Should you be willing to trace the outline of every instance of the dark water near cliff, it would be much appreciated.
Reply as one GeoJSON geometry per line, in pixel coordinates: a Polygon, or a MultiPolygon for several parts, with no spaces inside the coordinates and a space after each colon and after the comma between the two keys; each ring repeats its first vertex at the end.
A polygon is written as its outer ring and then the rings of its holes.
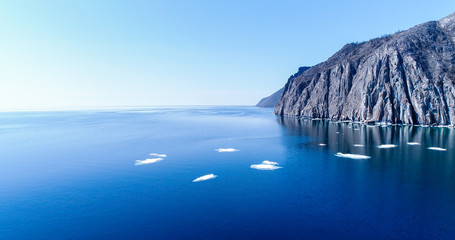
{"type": "Polygon", "coordinates": [[[455,131],[446,128],[394,127],[371,127],[315,121],[301,121],[273,116],[271,109],[247,107],[194,107],[190,108],[160,108],[114,111],[0,113],[0,239],[455,239],[455,131]],[[265,160],[275,161],[283,168],[271,171],[252,170],[249,165],[259,163],[265,160]],[[149,153],[167,154],[163,161],[135,167],[135,160],[150,158],[149,153]],[[336,152],[369,155],[371,159],[336,158],[336,152]],[[209,173],[219,175],[215,179],[193,183],[193,179],[209,173]],[[219,148],[235,148],[241,151],[222,153],[213,151],[219,148]],[[397,144],[397,148],[379,149],[380,144],[397,144]],[[427,147],[441,147],[448,151],[430,151],[427,147]],[[422,145],[408,145],[407,142],[417,142],[422,145]]]}

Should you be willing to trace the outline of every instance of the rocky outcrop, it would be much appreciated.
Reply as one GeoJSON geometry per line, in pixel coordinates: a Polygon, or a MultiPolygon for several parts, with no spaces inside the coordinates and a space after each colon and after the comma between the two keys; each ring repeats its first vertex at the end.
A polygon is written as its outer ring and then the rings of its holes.
{"type": "MultiPolygon", "coordinates": [[[[260,100],[260,102],[256,105],[257,107],[272,108],[276,107],[277,104],[283,92],[284,88],[282,88],[280,89],[271,95],[260,100]]],[[[305,66],[299,68],[297,73],[293,75],[288,79],[290,79],[296,76],[301,74],[305,71],[309,69],[310,67],[305,66]]]]}
{"type": "Polygon", "coordinates": [[[455,125],[455,13],[443,19],[418,25],[408,30],[361,43],[348,44],[326,61],[290,78],[285,86],[284,91],[275,109],[275,113],[281,115],[291,115],[307,118],[320,118],[338,120],[358,121],[368,123],[378,122],[387,123],[427,125],[455,125]]]}

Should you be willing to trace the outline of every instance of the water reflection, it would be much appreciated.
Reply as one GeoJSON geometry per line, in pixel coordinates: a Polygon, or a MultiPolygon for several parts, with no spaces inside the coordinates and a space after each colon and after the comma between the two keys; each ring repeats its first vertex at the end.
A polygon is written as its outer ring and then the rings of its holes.
{"type": "Polygon", "coordinates": [[[307,147],[311,146],[320,148],[325,147],[330,151],[335,153],[340,152],[344,153],[363,154],[386,159],[393,156],[396,157],[399,152],[400,159],[405,160],[423,160],[429,157],[451,161],[455,157],[454,153],[455,139],[455,130],[451,128],[417,127],[411,126],[374,126],[352,123],[340,123],[322,120],[311,120],[299,119],[291,117],[280,117],[276,120],[285,127],[286,135],[309,136],[314,141],[306,143],[302,143],[300,147],[307,147]],[[428,150],[427,147],[434,147],[443,148],[449,150],[444,154],[435,154],[428,150]],[[398,145],[397,149],[393,149],[387,149],[389,145],[398,145]]]}
{"type": "Polygon", "coordinates": [[[300,148],[310,148],[320,150],[325,150],[335,154],[339,152],[343,153],[364,155],[373,157],[369,161],[369,165],[374,168],[379,168],[397,166],[405,172],[416,176],[421,177],[433,172],[441,182],[441,184],[447,184],[449,181],[455,183],[455,130],[450,128],[419,127],[409,126],[371,126],[353,123],[338,123],[329,121],[317,120],[302,120],[290,117],[279,117],[278,122],[285,127],[286,134],[304,136],[310,137],[311,141],[299,144],[300,148]],[[399,145],[395,148],[383,148],[377,147],[385,144],[390,144],[399,145]],[[428,147],[435,147],[447,149],[447,151],[431,151],[428,147]],[[413,144],[409,145],[408,143],[419,143],[420,145],[413,144]],[[323,147],[318,144],[326,144],[323,147]]]}
{"type": "Polygon", "coordinates": [[[370,236],[387,236],[400,239],[415,239],[425,235],[432,236],[439,236],[443,239],[452,239],[455,235],[452,227],[455,222],[455,218],[452,213],[455,212],[455,129],[403,126],[369,126],[352,123],[341,123],[319,120],[302,120],[290,117],[278,117],[277,122],[283,126],[284,144],[289,149],[285,168],[293,177],[289,184],[296,182],[293,187],[300,190],[295,192],[293,198],[302,199],[299,206],[301,213],[313,218],[313,222],[322,226],[330,224],[335,228],[344,222],[338,231],[354,232],[358,229],[367,229],[371,226],[381,226],[370,229],[370,236]],[[371,158],[360,159],[340,158],[334,155],[338,153],[371,156],[371,158]],[[427,147],[438,147],[447,149],[447,151],[432,151],[427,147]],[[296,143],[292,136],[303,136],[303,142],[296,143]],[[377,148],[385,144],[393,144],[398,146],[393,148],[377,148]]]}

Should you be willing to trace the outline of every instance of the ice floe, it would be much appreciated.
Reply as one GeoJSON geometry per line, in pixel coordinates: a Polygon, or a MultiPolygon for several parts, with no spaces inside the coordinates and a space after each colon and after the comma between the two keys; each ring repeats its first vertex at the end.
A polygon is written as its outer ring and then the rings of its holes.
{"type": "Polygon", "coordinates": [[[215,178],[218,176],[213,174],[212,174],[208,174],[197,178],[192,181],[193,182],[197,182],[204,181],[215,178]]]}
{"type": "Polygon", "coordinates": [[[167,155],[165,154],[153,153],[148,154],[151,156],[156,156],[157,158],[146,159],[144,160],[136,160],[135,163],[136,166],[144,165],[159,162],[157,161],[162,161],[167,155]]]}
{"type": "Polygon", "coordinates": [[[276,166],[279,164],[278,163],[266,160],[259,164],[254,164],[250,166],[251,168],[259,170],[275,170],[283,167],[276,166]]]}
{"type": "Polygon", "coordinates": [[[263,164],[274,165],[278,165],[278,163],[276,162],[266,160],[261,163],[263,164]]]}
{"type": "Polygon", "coordinates": [[[393,148],[397,147],[397,145],[391,144],[383,144],[381,145],[380,145],[377,147],[383,149],[388,148],[393,148]]]}
{"type": "Polygon", "coordinates": [[[420,143],[416,142],[409,142],[406,144],[411,145],[422,145],[420,143]]]}
{"type": "Polygon", "coordinates": [[[135,164],[136,166],[148,164],[155,163],[159,161],[163,160],[163,158],[153,158],[153,159],[137,160],[136,160],[135,164]]]}
{"type": "Polygon", "coordinates": [[[360,144],[355,144],[352,146],[357,147],[364,147],[366,145],[360,144]]]}
{"type": "Polygon", "coordinates": [[[372,157],[369,156],[357,154],[353,154],[345,153],[338,152],[338,153],[334,155],[337,157],[347,158],[356,159],[368,159],[372,157]]]}
{"type": "Polygon", "coordinates": [[[233,148],[218,148],[220,149],[215,149],[215,151],[220,152],[235,152],[240,150],[233,148]]]}
{"type": "Polygon", "coordinates": [[[167,156],[166,154],[152,153],[148,154],[151,156],[162,157],[160,158],[167,157],[167,156]]]}
{"type": "Polygon", "coordinates": [[[443,148],[437,147],[428,147],[429,150],[442,151],[446,151],[448,150],[443,148]]]}
{"type": "Polygon", "coordinates": [[[326,146],[328,144],[320,143],[319,146],[326,146]]]}

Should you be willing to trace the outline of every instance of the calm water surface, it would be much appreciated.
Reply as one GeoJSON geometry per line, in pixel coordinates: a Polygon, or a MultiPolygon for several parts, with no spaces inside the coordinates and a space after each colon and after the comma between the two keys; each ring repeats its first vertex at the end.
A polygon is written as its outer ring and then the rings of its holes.
{"type": "Polygon", "coordinates": [[[359,125],[302,120],[274,116],[271,109],[262,109],[251,107],[192,107],[188,108],[147,108],[120,110],[55,112],[30,112],[0,113],[0,239],[455,239],[455,130],[444,128],[400,127],[370,127],[359,125]],[[271,171],[253,170],[250,165],[260,163],[265,160],[277,162],[282,168],[271,171]],[[163,161],[135,167],[135,161],[151,158],[150,153],[168,154],[163,161]],[[335,157],[338,152],[371,156],[370,160],[335,157]],[[215,179],[194,183],[193,179],[211,173],[219,176],[215,179]],[[237,148],[238,152],[218,153],[217,148],[237,148]],[[396,148],[379,149],[380,144],[396,144],[396,148]],[[448,151],[430,151],[427,147],[441,147],[448,151]],[[407,142],[417,142],[422,145],[408,145],[407,142]]]}

